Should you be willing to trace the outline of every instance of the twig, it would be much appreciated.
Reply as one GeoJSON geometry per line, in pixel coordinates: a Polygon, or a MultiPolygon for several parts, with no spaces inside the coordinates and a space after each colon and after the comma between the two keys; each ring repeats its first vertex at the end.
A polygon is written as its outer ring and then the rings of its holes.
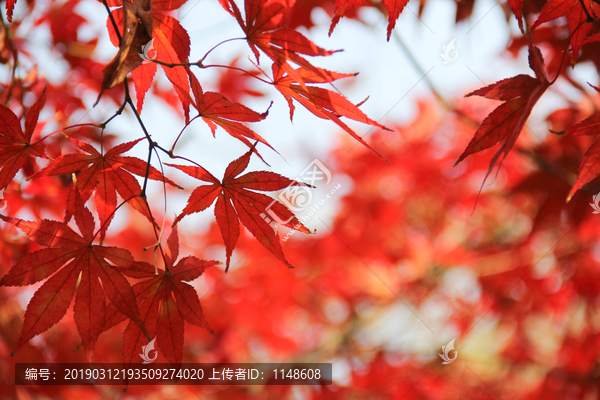
{"type": "Polygon", "coordinates": [[[120,47],[122,39],[122,38],[115,20],[109,7],[106,0],[101,0],[104,5],[106,9],[118,39],[119,43],[119,47],[120,47]]]}

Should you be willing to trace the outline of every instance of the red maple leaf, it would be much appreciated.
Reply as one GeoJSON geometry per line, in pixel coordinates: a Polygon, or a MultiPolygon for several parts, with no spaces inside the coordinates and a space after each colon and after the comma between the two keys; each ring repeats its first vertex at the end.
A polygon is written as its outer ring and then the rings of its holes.
{"type": "MultiPolygon", "coordinates": [[[[384,0],[383,2],[388,13],[387,41],[389,41],[393,29],[399,16],[407,4],[409,0],[384,0]]],[[[366,3],[366,0],[336,0],[334,12],[334,16],[331,23],[329,31],[329,37],[332,33],[339,20],[350,11],[366,3]]]]}
{"type": "Polygon", "coordinates": [[[190,196],[186,206],[174,221],[174,225],[187,215],[205,210],[216,201],[215,210],[215,216],[226,247],[226,272],[229,267],[231,256],[237,242],[240,232],[239,223],[241,222],[262,245],[281,260],[288,268],[294,268],[285,258],[273,220],[287,227],[306,233],[312,233],[294,215],[286,206],[277,200],[253,190],[276,191],[292,186],[311,186],[301,182],[293,181],[273,172],[265,171],[251,172],[238,176],[247,168],[254,146],[246,154],[230,163],[225,172],[221,182],[202,167],[165,164],[176,168],[195,178],[211,184],[200,186],[195,189],[190,196]]]}
{"type": "Polygon", "coordinates": [[[587,14],[582,5],[582,1],[588,11],[593,14],[593,3],[589,0],[549,0],[542,9],[539,16],[531,28],[532,31],[542,24],[562,17],[567,16],[567,23],[570,36],[570,41],[572,49],[572,61],[575,62],[581,47],[584,43],[587,36],[592,28],[592,21],[587,20],[587,14]]]}
{"type": "Polygon", "coordinates": [[[213,136],[215,136],[217,125],[222,128],[233,137],[241,141],[249,147],[253,147],[251,141],[259,141],[272,148],[272,147],[266,140],[243,124],[242,122],[257,122],[265,119],[268,114],[268,110],[263,113],[258,113],[239,103],[235,103],[219,93],[215,92],[204,92],[199,82],[194,74],[188,69],[187,71],[190,78],[192,91],[196,100],[189,99],[190,103],[198,110],[199,115],[191,120],[201,117],[204,122],[210,127],[213,136]]]}
{"type": "Polygon", "coordinates": [[[509,5],[518,22],[519,27],[522,33],[524,33],[523,18],[523,0],[508,0],[509,5]]]}
{"type": "MultiPolygon", "coordinates": [[[[168,361],[175,364],[181,363],[184,339],[184,321],[203,328],[212,333],[209,325],[205,319],[196,290],[188,283],[200,277],[207,268],[221,263],[217,261],[204,261],[192,256],[184,257],[176,263],[179,252],[179,240],[176,226],[168,238],[165,259],[165,269],[157,271],[154,266],[147,263],[136,263],[129,269],[123,270],[124,274],[131,277],[144,280],[134,285],[133,289],[136,295],[141,318],[148,330],[151,337],[156,337],[159,348],[168,361]]],[[[137,362],[141,348],[148,343],[148,339],[136,324],[131,320],[124,332],[123,341],[123,363],[130,363],[137,362]]],[[[104,328],[107,329],[119,322],[118,318],[104,328]]],[[[113,314],[117,314],[117,308],[112,305],[111,309],[113,314]]]]}
{"type": "Polygon", "coordinates": [[[504,159],[512,148],[525,124],[533,108],[537,102],[551,84],[547,77],[543,59],[540,51],[537,47],[530,44],[529,51],[529,66],[535,72],[536,78],[526,75],[518,75],[514,77],[505,79],[467,94],[465,98],[474,95],[497,100],[501,100],[505,102],[486,117],[465,150],[456,162],[455,166],[470,155],[482,151],[502,142],[501,146],[492,159],[482,184],[482,187],[497,162],[500,167],[504,159]]]}
{"type": "Polygon", "coordinates": [[[307,86],[312,84],[328,83],[344,77],[354,76],[320,69],[319,73],[300,69],[295,71],[306,85],[298,85],[293,79],[274,64],[273,68],[273,85],[284,97],[287,101],[289,106],[291,119],[293,118],[294,108],[293,99],[297,101],[319,118],[331,120],[343,129],[359,142],[371,150],[380,157],[382,156],[340,119],[344,117],[389,131],[390,129],[369,118],[355,105],[349,101],[341,94],[316,86],[307,86]]]}
{"type": "Polygon", "coordinates": [[[75,323],[86,352],[87,358],[91,361],[95,344],[105,325],[106,307],[106,296],[125,315],[137,324],[146,337],[148,333],[140,317],[134,293],[129,283],[119,269],[124,268],[133,269],[136,263],[128,250],[92,244],[98,233],[94,234],[95,223],[92,214],[84,205],[75,188],[75,221],[81,235],[72,230],[67,224],[50,220],[32,222],[0,215],[1,219],[16,226],[29,236],[31,240],[46,248],[29,254],[20,260],[0,281],[1,286],[23,286],[46,280],[44,284],[36,291],[28,305],[25,313],[22,331],[13,353],[18,350],[33,337],[47,330],[61,320],[69,308],[76,291],[74,310],[75,323]]]}
{"type": "MultiPolygon", "coordinates": [[[[575,184],[572,188],[567,197],[568,202],[574,194],[586,184],[596,178],[600,173],[600,141],[597,137],[584,155],[580,165],[578,175],[575,184]]],[[[572,127],[566,130],[565,134],[574,136],[597,135],[599,132],[598,128],[600,127],[600,113],[596,113],[572,127]]]]}
{"type": "Polygon", "coordinates": [[[7,0],[6,2],[7,20],[10,22],[12,22],[12,16],[15,4],[16,4],[16,0],[7,0]]]}
{"type": "Polygon", "coordinates": [[[303,68],[318,74],[320,70],[308,62],[302,55],[311,56],[328,56],[340,50],[330,51],[320,48],[299,32],[285,27],[285,23],[290,19],[295,0],[245,0],[245,20],[240,10],[233,0],[220,0],[221,4],[229,13],[235,17],[245,33],[248,44],[259,62],[259,48],[280,67],[302,84],[301,77],[287,61],[293,62],[303,68]]]}
{"type": "MultiPolygon", "coordinates": [[[[94,191],[96,204],[101,224],[101,240],[103,239],[117,206],[117,193],[125,200],[131,199],[130,204],[152,222],[153,220],[144,199],[139,196],[142,191],[140,185],[132,174],[145,177],[147,166],[147,162],[134,157],[122,156],[123,153],[128,151],[144,138],[121,144],[106,151],[99,152],[89,144],[70,138],[73,143],[87,154],[79,153],[66,154],[50,162],[44,169],[33,175],[30,179],[46,176],[52,176],[77,173],[77,186],[85,203],[94,191]]],[[[148,179],[163,181],[181,189],[180,187],[162,175],[156,168],[149,166],[148,173],[148,179]]],[[[66,221],[72,217],[74,192],[72,190],[67,202],[66,221]]]]}
{"type": "Polygon", "coordinates": [[[549,0],[542,8],[540,14],[534,23],[531,28],[533,30],[542,24],[559,18],[565,15],[570,12],[575,3],[580,0],[549,0]]]}
{"type": "Polygon", "coordinates": [[[25,121],[25,131],[22,130],[19,119],[10,109],[3,105],[0,105],[0,190],[5,189],[15,176],[19,170],[25,166],[30,161],[32,156],[45,158],[44,149],[40,143],[31,144],[31,138],[36,126],[40,111],[43,107],[45,100],[45,91],[36,102],[32,106],[26,116],[25,121]]]}

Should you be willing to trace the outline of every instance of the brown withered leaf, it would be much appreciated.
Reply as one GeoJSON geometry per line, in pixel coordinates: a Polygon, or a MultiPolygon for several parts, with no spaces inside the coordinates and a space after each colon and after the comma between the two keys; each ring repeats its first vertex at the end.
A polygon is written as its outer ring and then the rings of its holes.
{"type": "Polygon", "coordinates": [[[152,27],[153,19],[151,9],[151,0],[134,0],[133,2],[127,1],[123,1],[124,18],[124,30],[121,34],[121,39],[119,51],[111,62],[107,65],[103,71],[102,89],[96,103],[98,102],[104,90],[109,89],[123,82],[127,74],[142,64],[143,60],[138,54],[143,45],[146,45],[152,38],[152,27]]]}

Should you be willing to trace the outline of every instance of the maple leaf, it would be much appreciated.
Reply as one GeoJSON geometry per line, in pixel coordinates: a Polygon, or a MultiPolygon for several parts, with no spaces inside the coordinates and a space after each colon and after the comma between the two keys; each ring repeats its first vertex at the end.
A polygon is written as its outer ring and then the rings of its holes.
{"type": "MultiPolygon", "coordinates": [[[[587,15],[582,6],[581,2],[577,1],[567,16],[567,21],[569,32],[572,35],[571,40],[572,54],[571,56],[573,64],[578,56],[581,47],[584,43],[587,36],[592,28],[592,24],[591,21],[587,21],[587,15]]],[[[593,3],[588,0],[583,2],[588,9],[592,9],[593,3]]]]}
{"type": "Polygon", "coordinates": [[[519,28],[520,29],[522,33],[524,33],[523,18],[523,0],[508,0],[509,5],[518,22],[519,28]]]}
{"type": "Polygon", "coordinates": [[[541,52],[537,47],[530,44],[529,51],[529,66],[535,73],[536,78],[526,75],[518,75],[514,77],[505,79],[467,94],[465,98],[474,95],[497,100],[501,100],[505,102],[486,117],[465,150],[454,165],[458,164],[470,155],[489,148],[501,142],[501,146],[492,159],[482,184],[483,185],[499,159],[499,169],[504,159],[512,148],[525,124],[534,106],[551,84],[548,80],[541,52]]]}
{"type": "Polygon", "coordinates": [[[152,4],[150,0],[133,0],[133,2],[125,0],[122,4],[123,20],[119,50],[113,60],[107,65],[103,71],[102,89],[99,95],[97,102],[98,102],[104,90],[112,88],[123,81],[127,74],[142,64],[143,60],[139,55],[138,49],[150,41],[152,37],[152,27],[153,21],[151,8],[152,4]]]}
{"type": "Polygon", "coordinates": [[[91,361],[95,344],[104,327],[105,321],[107,296],[118,309],[135,323],[148,338],[148,333],[140,317],[134,293],[129,283],[119,268],[133,269],[136,263],[128,250],[92,244],[97,234],[94,234],[95,223],[91,212],[84,206],[81,198],[75,188],[75,222],[81,234],[77,234],[67,224],[50,220],[44,220],[32,222],[0,215],[1,219],[18,227],[34,241],[45,248],[27,255],[14,265],[0,281],[1,286],[23,286],[46,280],[42,286],[36,291],[28,305],[25,313],[22,331],[13,353],[17,351],[32,338],[47,330],[61,320],[69,308],[76,290],[74,309],[75,322],[89,361],[91,361]]]}
{"type": "Polygon", "coordinates": [[[6,0],[6,4],[7,20],[10,22],[12,22],[12,18],[14,7],[16,3],[17,0],[6,0]]]}
{"type": "Polygon", "coordinates": [[[157,64],[150,62],[142,65],[132,71],[132,81],[133,81],[136,93],[136,99],[137,101],[136,106],[138,113],[141,113],[146,93],[150,90],[153,81],[156,74],[157,68],[157,64]]]}
{"type": "MultiPolygon", "coordinates": [[[[592,21],[587,21],[587,14],[583,8],[581,0],[549,0],[542,9],[539,16],[531,28],[532,31],[542,24],[562,17],[567,16],[567,23],[570,36],[570,41],[572,49],[572,60],[574,63],[578,55],[579,51],[592,27],[592,21]]],[[[583,3],[588,11],[593,9],[593,3],[588,0],[584,0],[583,3]]]]}
{"type": "MultiPolygon", "coordinates": [[[[345,16],[350,11],[366,3],[366,0],[335,0],[334,16],[329,29],[329,37],[341,18],[345,16]]],[[[409,0],[384,0],[383,3],[388,13],[387,41],[390,41],[391,33],[395,26],[397,20],[404,8],[408,3],[409,0]]]]}
{"type": "Polygon", "coordinates": [[[26,116],[25,121],[25,131],[22,130],[18,117],[6,106],[0,105],[0,190],[5,189],[15,176],[19,170],[25,166],[29,161],[31,156],[46,158],[44,150],[41,143],[31,144],[31,138],[36,126],[40,111],[43,107],[45,100],[45,91],[40,98],[32,106],[26,116]]]}
{"type": "MultiPolygon", "coordinates": [[[[179,64],[187,62],[190,52],[190,39],[188,33],[181,25],[178,20],[164,13],[181,7],[186,1],[161,1],[153,0],[151,4],[151,9],[149,13],[149,18],[152,22],[147,41],[140,44],[134,48],[138,62],[132,73],[132,79],[136,89],[137,105],[138,112],[141,112],[145,95],[150,88],[157,69],[157,64],[152,62],[142,63],[142,59],[138,54],[144,47],[151,44],[153,52],[147,55],[153,60],[168,64],[179,64]]],[[[183,66],[168,67],[163,65],[163,70],[179,96],[187,122],[189,122],[189,96],[190,86],[186,70],[183,66]]],[[[110,11],[118,28],[122,30],[127,12],[126,6],[110,11]]],[[[119,39],[109,18],[107,25],[111,41],[115,46],[119,46],[119,39]]],[[[114,6],[123,6],[118,2],[114,0],[108,4],[114,6]]]]}
{"type": "Polygon", "coordinates": [[[366,0],[336,0],[335,5],[334,12],[334,16],[331,23],[329,30],[329,35],[330,37],[334,29],[337,25],[340,19],[344,16],[350,11],[360,6],[366,2],[366,0]]]}
{"type": "MultiPolygon", "coordinates": [[[[383,159],[383,157],[340,119],[342,116],[359,122],[378,127],[385,130],[392,130],[369,118],[355,105],[349,101],[341,94],[320,87],[295,84],[294,80],[288,75],[284,75],[275,63],[272,67],[273,71],[273,85],[284,97],[288,103],[290,111],[290,119],[293,119],[294,109],[293,99],[297,101],[319,118],[331,120],[343,129],[358,141],[383,159]]],[[[321,70],[316,74],[311,71],[298,69],[297,73],[305,84],[316,83],[327,83],[353,75],[321,70]]]]}
{"type": "Polygon", "coordinates": [[[230,163],[226,170],[222,181],[220,181],[202,167],[165,164],[178,169],[195,178],[211,184],[199,186],[191,193],[186,206],[174,221],[174,225],[187,215],[205,210],[216,201],[215,210],[215,216],[226,247],[226,271],[228,270],[231,256],[237,242],[240,232],[239,223],[241,222],[262,245],[281,260],[288,268],[294,268],[285,258],[275,226],[273,222],[268,223],[265,219],[271,219],[287,227],[306,233],[313,233],[301,223],[288,208],[277,200],[253,190],[276,191],[292,186],[311,186],[301,182],[293,181],[273,172],[265,171],[251,172],[238,176],[247,168],[254,146],[246,154],[230,163]]]}
{"type": "MultiPolygon", "coordinates": [[[[117,204],[117,192],[124,200],[131,199],[130,204],[150,221],[154,222],[146,204],[140,196],[142,189],[132,174],[144,177],[146,174],[147,162],[134,157],[121,156],[145,138],[121,144],[106,151],[100,152],[90,145],[72,138],[69,138],[76,146],[87,154],[79,153],[65,154],[53,160],[44,168],[28,179],[34,179],[40,177],[77,173],[77,186],[85,203],[95,190],[96,207],[102,224],[101,235],[103,241],[108,226],[114,215],[117,204]]],[[[156,168],[149,166],[148,173],[148,179],[163,181],[177,188],[182,189],[173,182],[162,175],[156,168]]],[[[71,191],[67,202],[66,221],[71,218],[73,206],[73,191],[71,191]]]]}
{"type": "MultiPolygon", "coordinates": [[[[600,141],[597,137],[584,155],[579,168],[577,179],[567,197],[567,202],[570,201],[574,194],[586,184],[596,178],[600,173],[600,141]]],[[[572,127],[566,130],[564,134],[575,136],[596,135],[599,133],[600,121],[600,113],[596,113],[572,127]]]]}
{"type": "Polygon", "coordinates": [[[409,0],[384,0],[384,4],[388,12],[387,41],[390,41],[391,33],[395,26],[396,22],[404,8],[408,3],[409,0]]]}
{"type": "MultiPolygon", "coordinates": [[[[184,321],[205,329],[212,334],[212,331],[204,316],[196,290],[189,283],[202,275],[206,268],[220,264],[220,261],[210,261],[200,260],[193,256],[184,257],[176,263],[179,252],[179,242],[177,228],[175,226],[167,241],[167,247],[165,257],[165,269],[155,273],[155,267],[147,263],[140,263],[132,264],[132,268],[123,270],[124,274],[133,278],[144,280],[133,286],[142,320],[149,332],[151,337],[156,337],[158,345],[162,353],[170,363],[177,364],[181,363],[183,350],[184,336],[184,321]]],[[[140,349],[149,342],[147,338],[137,325],[131,320],[123,334],[123,363],[129,363],[138,362],[140,349]]],[[[112,307],[114,313],[117,307],[112,307]]]]}
{"type": "Polygon", "coordinates": [[[257,122],[265,119],[268,114],[268,109],[263,113],[258,113],[241,104],[233,102],[221,94],[216,92],[203,92],[203,91],[195,75],[188,69],[188,73],[191,81],[192,91],[196,100],[189,99],[190,103],[198,110],[199,115],[193,119],[200,117],[210,128],[213,135],[215,137],[217,125],[221,127],[228,133],[235,138],[241,141],[249,147],[252,147],[250,140],[259,141],[272,148],[272,147],[266,140],[240,122],[257,122]]]}
{"type": "Polygon", "coordinates": [[[565,15],[570,12],[573,6],[578,0],[549,0],[542,8],[540,14],[530,29],[533,30],[542,24],[561,17],[565,15]]]}
{"type": "Polygon", "coordinates": [[[313,57],[318,56],[329,56],[340,50],[328,51],[317,46],[302,34],[294,30],[285,28],[285,24],[290,16],[296,0],[245,0],[245,20],[235,2],[231,0],[220,0],[221,4],[230,14],[234,16],[246,35],[246,39],[258,62],[259,62],[259,48],[281,68],[296,78],[299,83],[303,84],[300,76],[294,68],[289,65],[288,61],[291,61],[303,68],[319,73],[320,69],[315,67],[299,54],[313,57]]]}

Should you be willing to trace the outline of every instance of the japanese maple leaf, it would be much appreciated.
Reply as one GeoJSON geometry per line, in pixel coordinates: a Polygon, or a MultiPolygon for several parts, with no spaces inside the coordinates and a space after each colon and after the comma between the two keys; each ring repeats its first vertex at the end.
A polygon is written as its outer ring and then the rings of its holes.
{"type": "Polygon", "coordinates": [[[328,56],[338,51],[328,51],[317,46],[297,31],[285,28],[285,24],[290,17],[295,0],[245,0],[245,20],[234,0],[220,0],[221,4],[229,13],[235,17],[246,35],[246,39],[258,62],[259,62],[259,49],[263,52],[285,71],[302,83],[301,78],[294,68],[289,65],[288,61],[293,62],[303,68],[318,73],[319,69],[310,64],[302,55],[311,56],[328,56]]]}
{"type": "MultiPolygon", "coordinates": [[[[117,204],[117,192],[124,200],[131,199],[130,204],[150,221],[154,222],[146,204],[142,198],[138,196],[143,190],[132,174],[144,177],[147,169],[147,162],[134,157],[121,156],[144,138],[121,144],[105,152],[99,152],[89,144],[70,138],[75,145],[87,154],[81,153],[66,154],[50,162],[44,169],[33,175],[30,179],[46,176],[52,176],[77,173],[77,186],[85,203],[94,191],[96,204],[101,224],[101,241],[104,237],[108,226],[114,215],[117,204]]],[[[161,174],[156,168],[149,166],[148,178],[153,180],[164,181],[175,187],[181,188],[161,174]]],[[[71,192],[67,203],[66,222],[71,218],[73,206],[73,192],[71,192]]]]}
{"type": "MultiPolygon", "coordinates": [[[[159,349],[169,362],[176,364],[181,363],[184,339],[184,321],[203,328],[212,333],[211,329],[204,316],[196,290],[188,283],[200,277],[205,269],[221,263],[217,261],[204,261],[192,256],[185,257],[176,262],[179,252],[179,241],[176,226],[168,238],[165,259],[165,269],[155,274],[155,267],[147,263],[139,263],[132,265],[131,269],[123,270],[124,275],[143,280],[133,286],[141,318],[151,337],[156,337],[159,349]]],[[[140,361],[139,354],[142,347],[148,343],[147,337],[143,334],[138,325],[130,321],[124,332],[123,341],[123,362],[127,364],[140,361]]],[[[112,306],[113,313],[118,308],[112,306]]]]}
{"type": "Polygon", "coordinates": [[[290,111],[290,116],[292,120],[295,107],[292,100],[296,100],[317,117],[330,120],[337,124],[354,138],[382,158],[382,156],[341,120],[342,116],[356,121],[391,131],[390,129],[369,118],[355,105],[349,101],[341,94],[319,87],[307,85],[313,83],[328,83],[351,75],[322,70],[317,74],[304,70],[299,69],[297,72],[305,83],[304,87],[298,84],[274,64],[273,69],[273,85],[284,97],[288,103],[290,111]]]}
{"type": "Polygon", "coordinates": [[[35,129],[40,112],[43,107],[45,100],[45,91],[28,111],[25,120],[25,131],[23,131],[18,117],[6,106],[0,105],[0,190],[4,190],[12,180],[20,169],[26,166],[30,161],[32,156],[46,158],[42,144],[31,144],[32,135],[35,129]]]}
{"type": "MultiPolygon", "coordinates": [[[[539,16],[531,28],[532,31],[542,24],[562,17],[567,16],[567,22],[572,50],[572,60],[574,63],[578,55],[579,51],[591,29],[593,21],[588,21],[586,13],[582,6],[581,0],[549,0],[542,9],[539,16]]],[[[593,15],[593,2],[586,0],[582,0],[585,6],[589,13],[593,15]]]]}
{"type": "Polygon", "coordinates": [[[176,224],[187,215],[205,210],[216,201],[214,213],[226,247],[226,272],[229,267],[231,255],[239,237],[240,229],[240,221],[260,243],[290,268],[294,268],[285,258],[273,220],[287,227],[306,233],[312,233],[294,215],[289,209],[277,200],[255,191],[276,191],[293,186],[311,186],[304,183],[291,180],[275,173],[266,171],[251,172],[238,176],[247,168],[253,148],[251,148],[246,154],[230,163],[225,172],[221,182],[202,167],[174,165],[167,164],[180,170],[193,177],[210,184],[198,187],[192,192],[184,209],[177,217],[173,223],[176,224]]]}
{"type": "Polygon", "coordinates": [[[22,331],[13,353],[17,351],[30,339],[47,330],[61,320],[66,313],[77,291],[74,307],[74,319],[88,359],[91,360],[95,344],[105,325],[106,305],[106,296],[124,314],[138,325],[144,335],[149,336],[140,317],[134,293],[129,283],[121,272],[120,268],[134,269],[135,262],[129,251],[119,248],[94,245],[94,240],[98,233],[94,234],[95,223],[91,212],[84,206],[81,198],[75,188],[75,222],[81,234],[76,233],[67,224],[50,220],[41,220],[33,222],[7,217],[0,215],[1,219],[18,227],[34,241],[45,248],[29,254],[20,260],[0,281],[1,286],[26,286],[45,280],[44,284],[35,292],[26,309],[22,331]]]}
{"type": "Polygon", "coordinates": [[[6,4],[7,20],[10,22],[12,22],[12,18],[14,7],[16,3],[16,0],[6,0],[6,4]]]}
{"type": "MultiPolygon", "coordinates": [[[[399,16],[410,0],[382,0],[388,13],[387,41],[389,41],[393,29],[399,16]]],[[[332,33],[339,20],[350,11],[366,3],[366,0],[335,0],[334,16],[331,23],[329,31],[329,37],[332,33]]]]}
{"type": "MultiPolygon", "coordinates": [[[[159,0],[147,1],[150,7],[148,17],[152,22],[147,40],[132,47],[132,51],[137,59],[136,67],[132,69],[132,78],[136,91],[138,113],[141,112],[145,96],[152,84],[157,70],[157,64],[150,61],[155,60],[169,64],[179,64],[187,62],[190,54],[190,39],[188,33],[181,25],[178,20],[164,13],[178,8],[186,2],[182,0],[172,1],[159,0]],[[151,59],[143,63],[140,52],[151,59]]],[[[163,66],[163,70],[179,96],[187,122],[189,122],[189,95],[190,87],[186,71],[182,65],[171,68],[163,66]]],[[[119,30],[123,31],[124,19],[128,16],[127,6],[111,11],[119,30]]],[[[108,19],[107,25],[111,41],[115,46],[119,46],[119,41],[111,21],[108,19]]],[[[109,6],[122,6],[121,2],[117,0],[108,1],[109,6]]]]}
{"type": "Polygon", "coordinates": [[[533,108],[537,102],[551,84],[548,80],[546,73],[543,59],[540,50],[536,47],[530,44],[529,49],[529,67],[535,72],[536,78],[526,75],[518,75],[514,77],[505,79],[470,93],[464,97],[475,95],[497,100],[501,100],[505,102],[486,117],[465,150],[456,162],[455,166],[470,155],[484,150],[502,142],[502,146],[493,157],[491,161],[483,182],[482,187],[499,159],[498,169],[516,141],[528,118],[533,108]]]}
{"type": "Polygon", "coordinates": [[[523,0],[507,0],[512,11],[516,18],[518,22],[519,27],[522,33],[526,33],[524,32],[523,19],[523,0]]]}
{"type": "Polygon", "coordinates": [[[259,141],[272,148],[272,147],[266,140],[243,124],[242,122],[257,122],[265,119],[268,114],[268,110],[263,113],[258,113],[241,104],[233,102],[221,94],[216,92],[203,92],[199,82],[193,73],[188,68],[188,73],[191,81],[192,91],[196,100],[189,100],[194,107],[198,110],[199,115],[193,118],[195,119],[199,117],[210,127],[213,136],[215,136],[217,125],[224,129],[230,135],[246,144],[248,147],[252,147],[250,140],[255,141],[259,141]]]}
{"type": "MultiPolygon", "coordinates": [[[[575,183],[567,197],[567,201],[570,201],[574,194],[586,184],[596,178],[600,173],[600,142],[598,136],[586,152],[581,162],[576,182],[575,183]]],[[[593,135],[598,135],[600,126],[600,113],[596,113],[567,130],[564,134],[576,136],[593,135]]]]}

